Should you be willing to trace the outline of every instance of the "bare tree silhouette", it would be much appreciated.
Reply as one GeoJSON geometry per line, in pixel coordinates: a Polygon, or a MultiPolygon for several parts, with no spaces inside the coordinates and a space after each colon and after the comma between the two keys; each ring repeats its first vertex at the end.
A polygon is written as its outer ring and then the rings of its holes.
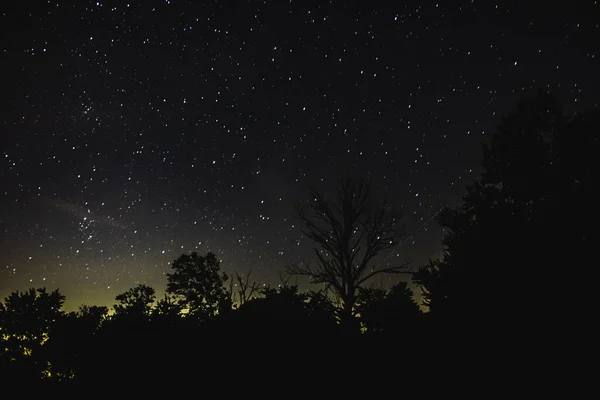
{"type": "Polygon", "coordinates": [[[311,200],[306,204],[297,204],[295,209],[296,215],[304,226],[303,233],[315,243],[314,252],[317,258],[317,265],[313,267],[307,263],[288,265],[286,270],[289,275],[306,276],[311,279],[311,283],[322,284],[337,297],[341,304],[342,317],[352,317],[356,298],[357,289],[364,285],[369,279],[379,274],[390,273],[396,274],[406,272],[407,264],[392,266],[379,266],[374,263],[376,256],[385,250],[395,246],[403,235],[398,226],[400,215],[395,213],[390,205],[385,201],[374,202],[371,195],[371,186],[366,179],[353,179],[347,175],[338,181],[338,186],[335,198],[331,200],[327,199],[323,193],[314,189],[310,191],[311,200]]]}
{"type": "Polygon", "coordinates": [[[249,281],[252,273],[251,269],[245,277],[238,272],[234,272],[232,279],[230,280],[229,289],[232,304],[237,304],[238,308],[254,298],[260,293],[260,284],[254,280],[249,281]]]}

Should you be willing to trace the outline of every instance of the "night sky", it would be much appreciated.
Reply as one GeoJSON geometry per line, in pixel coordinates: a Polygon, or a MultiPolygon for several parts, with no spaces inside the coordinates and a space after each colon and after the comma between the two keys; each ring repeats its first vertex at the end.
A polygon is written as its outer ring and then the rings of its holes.
{"type": "Polygon", "coordinates": [[[293,203],[307,196],[309,187],[331,188],[345,171],[371,178],[376,196],[386,196],[402,214],[407,235],[399,246],[382,255],[382,262],[392,264],[411,261],[414,267],[440,255],[442,234],[433,217],[443,206],[459,204],[465,186],[480,173],[481,146],[520,95],[542,88],[554,91],[570,110],[595,105],[600,87],[600,6],[597,1],[559,2],[563,8],[549,9],[548,2],[504,1],[397,1],[395,7],[376,2],[356,2],[268,1],[170,1],[115,1],[15,1],[0,5],[1,94],[0,123],[0,299],[17,289],[36,287],[59,288],[67,297],[67,310],[82,304],[112,305],[116,295],[142,282],[163,292],[172,260],[189,251],[217,253],[226,272],[250,270],[260,283],[276,284],[285,265],[303,259],[312,260],[310,245],[293,216],[293,203]]]}

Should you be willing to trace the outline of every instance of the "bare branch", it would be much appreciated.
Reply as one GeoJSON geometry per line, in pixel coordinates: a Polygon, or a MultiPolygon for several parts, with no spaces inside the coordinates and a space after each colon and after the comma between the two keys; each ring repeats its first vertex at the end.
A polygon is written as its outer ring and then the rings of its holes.
{"type": "Polygon", "coordinates": [[[410,264],[408,262],[401,265],[392,267],[377,269],[373,270],[368,274],[363,277],[358,281],[358,285],[361,285],[368,280],[373,277],[377,275],[386,273],[391,274],[412,274],[412,270],[407,270],[410,264]]]}
{"type": "Polygon", "coordinates": [[[337,296],[347,312],[353,308],[357,289],[365,282],[377,274],[390,273],[403,273],[405,265],[378,269],[371,265],[373,260],[383,251],[397,245],[403,234],[396,228],[399,218],[385,201],[376,204],[371,201],[371,186],[366,179],[355,179],[345,176],[339,180],[333,201],[329,201],[320,191],[310,190],[310,201],[302,205],[297,203],[295,216],[302,222],[304,235],[315,243],[314,252],[318,263],[314,268],[307,264],[287,266],[287,272],[292,275],[308,276],[312,283],[322,283],[327,285],[328,290],[337,296]]]}
{"type": "Polygon", "coordinates": [[[250,282],[250,279],[252,270],[249,270],[248,274],[244,277],[236,271],[233,277],[230,282],[229,287],[229,291],[231,298],[232,303],[235,303],[235,299],[236,295],[240,306],[251,300],[258,294],[260,289],[260,285],[255,281],[250,282]],[[233,289],[237,282],[237,292],[233,289]]]}

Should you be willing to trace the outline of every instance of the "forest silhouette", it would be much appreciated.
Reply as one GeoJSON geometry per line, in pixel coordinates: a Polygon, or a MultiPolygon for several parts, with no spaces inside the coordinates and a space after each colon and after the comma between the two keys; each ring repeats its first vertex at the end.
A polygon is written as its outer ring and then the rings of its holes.
{"type": "Polygon", "coordinates": [[[540,341],[583,314],[564,298],[565,270],[569,265],[592,266],[592,250],[599,237],[592,221],[598,221],[598,164],[593,161],[599,150],[600,112],[596,109],[567,115],[553,94],[540,90],[536,95],[523,97],[501,122],[491,141],[483,146],[482,174],[467,187],[461,206],[442,210],[437,221],[445,230],[443,257],[411,270],[406,265],[376,266],[377,255],[397,245],[404,234],[398,225],[402,218],[388,203],[373,196],[368,179],[343,176],[333,197],[315,190],[295,207],[295,215],[314,244],[314,260],[288,266],[279,287],[262,286],[251,279],[251,273],[226,275],[214,254],[183,254],[173,261],[164,298],[156,299],[154,288],[141,284],[115,297],[114,314],[106,306],[81,306],[77,312],[63,312],[65,295],[42,288],[13,292],[0,303],[0,378],[3,386],[71,390],[99,387],[109,382],[115,387],[161,387],[233,376],[238,385],[272,379],[346,386],[359,375],[363,385],[387,372],[459,374],[457,360],[486,360],[488,366],[523,350],[544,352],[540,341]],[[373,276],[396,273],[411,279],[423,292],[423,304],[418,304],[404,279],[390,288],[372,286],[373,276]],[[300,291],[293,279],[296,275],[308,277],[316,290],[300,291]],[[333,376],[345,377],[342,384],[333,376]]]}

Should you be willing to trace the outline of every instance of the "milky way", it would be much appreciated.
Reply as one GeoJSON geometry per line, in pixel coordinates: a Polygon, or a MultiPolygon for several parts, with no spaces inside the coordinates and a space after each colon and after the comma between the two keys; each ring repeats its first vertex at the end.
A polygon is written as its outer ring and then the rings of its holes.
{"type": "Polygon", "coordinates": [[[411,261],[414,267],[441,254],[441,231],[433,218],[443,206],[458,204],[467,184],[478,176],[481,145],[522,93],[534,93],[538,88],[554,91],[569,109],[592,105],[599,90],[598,5],[596,1],[562,3],[563,9],[548,9],[547,2],[403,1],[396,6],[377,7],[377,3],[277,1],[215,2],[171,0],[135,3],[80,1],[16,2],[0,15],[2,91],[1,127],[0,296],[29,287],[59,288],[67,297],[67,309],[83,304],[112,304],[115,295],[141,282],[164,290],[169,264],[183,252],[216,252],[226,272],[251,270],[258,281],[274,284],[286,264],[311,258],[310,245],[292,215],[294,202],[307,196],[310,186],[330,188],[344,171],[371,178],[376,196],[387,197],[402,214],[407,235],[400,246],[381,256],[387,264],[411,261]]]}

